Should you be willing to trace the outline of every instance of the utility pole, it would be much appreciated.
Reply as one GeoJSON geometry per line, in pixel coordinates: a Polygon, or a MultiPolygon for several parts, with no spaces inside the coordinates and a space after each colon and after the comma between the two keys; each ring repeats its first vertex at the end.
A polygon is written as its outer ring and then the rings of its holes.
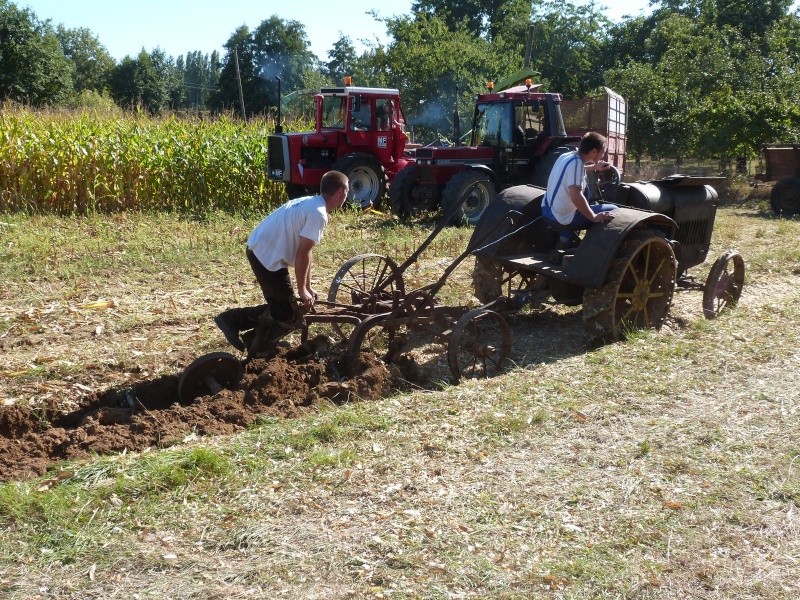
{"type": "Polygon", "coordinates": [[[245,106],[244,102],[242,85],[241,78],[238,55],[238,49],[234,47],[234,54],[236,71],[240,103],[241,112],[243,120],[246,120],[245,106]]]}

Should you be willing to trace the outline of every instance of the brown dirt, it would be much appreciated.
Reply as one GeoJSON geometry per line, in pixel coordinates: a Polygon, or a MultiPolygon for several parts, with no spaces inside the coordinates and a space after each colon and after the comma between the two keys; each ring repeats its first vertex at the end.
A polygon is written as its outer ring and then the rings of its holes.
{"type": "Polygon", "coordinates": [[[373,400],[387,395],[402,379],[399,370],[392,371],[371,352],[362,354],[359,363],[350,369],[348,378],[339,373],[340,358],[335,348],[326,356],[309,355],[299,346],[295,348],[279,348],[278,355],[270,360],[256,359],[245,365],[243,378],[235,389],[224,389],[217,394],[200,397],[186,404],[179,403],[179,374],[162,376],[119,388],[111,388],[79,400],[77,408],[64,413],[62,402],[53,402],[34,410],[27,406],[11,405],[0,407],[0,480],[19,479],[43,474],[55,462],[123,451],[139,451],[153,446],[163,447],[179,442],[190,435],[226,435],[242,430],[262,416],[294,417],[328,400],[338,403],[354,400],[373,400]]]}

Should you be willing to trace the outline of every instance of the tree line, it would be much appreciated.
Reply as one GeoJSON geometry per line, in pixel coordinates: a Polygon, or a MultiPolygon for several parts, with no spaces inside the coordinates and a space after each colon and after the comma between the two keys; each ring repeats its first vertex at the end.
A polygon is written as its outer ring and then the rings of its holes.
{"type": "Polygon", "coordinates": [[[253,29],[242,25],[225,41],[223,55],[196,51],[174,58],[155,48],[115,62],[92,31],[55,26],[7,0],[0,0],[0,98],[32,106],[90,106],[108,103],[127,109],[135,108],[155,114],[181,110],[239,111],[242,98],[246,117],[273,114],[278,101],[276,76],[281,78],[285,115],[309,115],[312,95],[322,85],[340,84],[345,74],[352,75],[357,85],[400,88],[407,118],[421,130],[451,132],[455,110],[468,122],[475,93],[484,90],[487,81],[500,79],[527,66],[535,71],[544,91],[560,92],[567,98],[584,97],[607,85],[629,100],[629,151],[632,156],[726,158],[754,156],[763,142],[800,139],[800,71],[800,15],[789,0],[651,0],[651,13],[611,22],[595,4],[579,5],[570,0],[415,0],[409,14],[377,19],[386,29],[389,41],[357,52],[351,37],[343,34],[321,61],[313,54],[302,22],[270,16],[253,29]]]}

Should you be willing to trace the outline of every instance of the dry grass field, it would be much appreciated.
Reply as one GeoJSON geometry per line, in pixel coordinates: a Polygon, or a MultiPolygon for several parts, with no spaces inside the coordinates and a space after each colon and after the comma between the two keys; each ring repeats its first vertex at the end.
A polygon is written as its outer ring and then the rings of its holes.
{"type": "MultiPolygon", "coordinates": [[[[594,350],[586,349],[579,307],[548,306],[507,315],[513,332],[512,370],[496,378],[451,385],[436,367],[437,349],[432,347],[428,380],[373,398],[340,403],[314,402],[288,417],[266,414],[223,435],[208,435],[191,428],[145,447],[50,464],[44,474],[19,475],[3,456],[26,447],[26,436],[53,436],[53,407],[68,413],[91,397],[174,376],[198,355],[226,348],[211,319],[222,309],[258,299],[243,253],[244,239],[256,220],[217,215],[203,221],[139,214],[83,218],[2,216],[0,223],[0,394],[4,483],[0,484],[0,597],[15,598],[629,598],[793,599],[800,596],[800,327],[800,221],[775,220],[756,199],[721,207],[709,260],[694,273],[702,282],[714,258],[731,247],[743,253],[748,271],[740,306],[712,322],[703,318],[700,291],[679,291],[665,328],[594,350]],[[11,408],[37,416],[38,430],[15,436],[11,408]]],[[[367,250],[405,259],[426,233],[372,213],[336,216],[315,256],[315,288],[326,291],[339,264],[367,250]]],[[[465,247],[469,229],[447,229],[409,274],[407,288],[429,282],[465,247]]],[[[471,260],[464,262],[441,295],[449,303],[468,302],[471,260]]]]}

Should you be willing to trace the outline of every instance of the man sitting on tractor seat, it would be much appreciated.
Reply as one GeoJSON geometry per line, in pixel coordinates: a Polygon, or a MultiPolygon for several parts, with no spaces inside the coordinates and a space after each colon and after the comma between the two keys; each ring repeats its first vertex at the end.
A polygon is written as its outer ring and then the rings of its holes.
{"type": "Polygon", "coordinates": [[[606,150],[606,138],[597,132],[588,132],[582,138],[577,150],[562,154],[556,161],[549,175],[546,193],[542,200],[542,214],[545,219],[553,223],[560,233],[557,249],[563,249],[575,246],[579,240],[576,231],[589,228],[593,223],[606,223],[614,218],[612,211],[618,207],[613,204],[590,204],[584,192],[587,187],[586,171],[600,172],[610,168],[610,164],[601,160],[606,150]]]}

